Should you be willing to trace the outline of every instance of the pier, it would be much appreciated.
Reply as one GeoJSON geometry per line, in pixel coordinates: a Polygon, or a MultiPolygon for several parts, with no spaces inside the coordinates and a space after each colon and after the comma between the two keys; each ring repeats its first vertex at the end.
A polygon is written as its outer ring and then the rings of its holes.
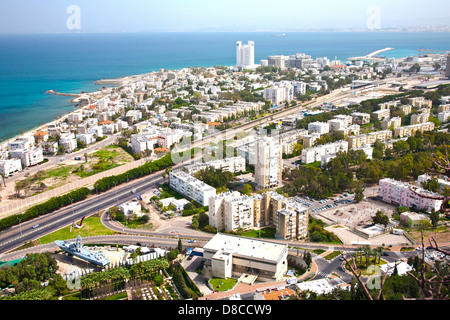
{"type": "Polygon", "coordinates": [[[368,60],[381,61],[385,60],[383,58],[379,58],[375,57],[377,55],[383,52],[394,50],[394,48],[385,48],[373,52],[365,56],[357,57],[351,57],[347,59],[351,61],[354,60],[368,60]]]}

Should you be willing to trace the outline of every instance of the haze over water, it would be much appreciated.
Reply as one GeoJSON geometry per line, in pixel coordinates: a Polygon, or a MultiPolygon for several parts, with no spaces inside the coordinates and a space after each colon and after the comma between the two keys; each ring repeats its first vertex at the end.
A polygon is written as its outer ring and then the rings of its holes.
{"type": "Polygon", "coordinates": [[[232,66],[235,62],[235,42],[240,40],[245,43],[250,40],[255,41],[255,64],[271,55],[281,54],[288,55],[302,52],[317,57],[327,56],[331,61],[335,57],[343,62],[349,57],[365,55],[388,46],[396,49],[382,54],[386,56],[398,58],[412,55],[417,56],[417,49],[450,50],[450,33],[435,33],[365,32],[361,33],[329,32],[309,32],[287,33],[285,37],[273,37],[276,33],[264,32],[242,33],[206,33],[71,34],[21,35],[0,35],[0,139],[6,139],[50,121],[74,109],[68,98],[44,93],[50,89],[66,93],[76,93],[94,91],[100,88],[93,83],[97,80],[145,73],[162,69],[179,69],[185,67],[232,66]]]}

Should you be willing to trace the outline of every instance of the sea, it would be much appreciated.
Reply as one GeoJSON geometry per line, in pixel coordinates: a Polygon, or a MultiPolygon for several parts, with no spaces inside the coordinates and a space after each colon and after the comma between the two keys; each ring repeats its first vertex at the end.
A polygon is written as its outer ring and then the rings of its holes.
{"type": "Polygon", "coordinates": [[[286,32],[284,36],[271,32],[207,32],[189,33],[164,32],[158,33],[84,34],[83,33],[59,34],[0,35],[0,140],[5,140],[54,120],[60,116],[74,110],[74,104],[70,103],[70,97],[52,95],[45,92],[51,90],[66,93],[92,92],[101,88],[94,81],[147,73],[164,69],[177,69],[188,67],[230,66],[235,65],[235,41],[255,41],[255,64],[271,55],[288,55],[300,52],[308,54],[314,58],[323,57],[345,61],[349,57],[365,55],[380,49],[391,47],[396,49],[381,54],[385,56],[398,58],[418,55],[417,49],[450,50],[450,33],[426,32],[421,33],[405,32],[286,32]]]}

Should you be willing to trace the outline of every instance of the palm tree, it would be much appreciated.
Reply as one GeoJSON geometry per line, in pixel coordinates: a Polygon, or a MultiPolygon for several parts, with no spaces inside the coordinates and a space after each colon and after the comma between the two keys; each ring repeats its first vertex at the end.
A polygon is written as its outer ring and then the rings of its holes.
{"type": "Polygon", "coordinates": [[[89,154],[85,153],[84,152],[85,162],[87,162],[88,156],[88,155],[89,154]]]}

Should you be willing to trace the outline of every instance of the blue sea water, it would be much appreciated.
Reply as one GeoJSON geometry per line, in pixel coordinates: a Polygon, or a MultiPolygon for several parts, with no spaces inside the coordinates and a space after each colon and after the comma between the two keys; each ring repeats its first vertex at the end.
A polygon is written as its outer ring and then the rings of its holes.
{"type": "Polygon", "coordinates": [[[255,64],[271,55],[280,54],[288,55],[303,52],[316,57],[326,56],[330,59],[336,58],[345,61],[347,57],[364,55],[382,48],[391,47],[396,49],[382,54],[386,56],[399,58],[410,55],[417,55],[417,49],[450,50],[450,33],[386,33],[305,32],[287,33],[285,37],[273,37],[274,33],[261,32],[247,33],[208,33],[146,33],[124,34],[57,34],[35,35],[0,35],[0,139],[6,139],[50,121],[61,115],[74,110],[69,98],[44,93],[51,89],[59,92],[76,93],[93,91],[100,88],[93,83],[97,80],[145,73],[161,69],[176,69],[186,67],[223,65],[230,66],[235,63],[235,42],[240,40],[245,43],[250,40],[255,41],[255,64]]]}

